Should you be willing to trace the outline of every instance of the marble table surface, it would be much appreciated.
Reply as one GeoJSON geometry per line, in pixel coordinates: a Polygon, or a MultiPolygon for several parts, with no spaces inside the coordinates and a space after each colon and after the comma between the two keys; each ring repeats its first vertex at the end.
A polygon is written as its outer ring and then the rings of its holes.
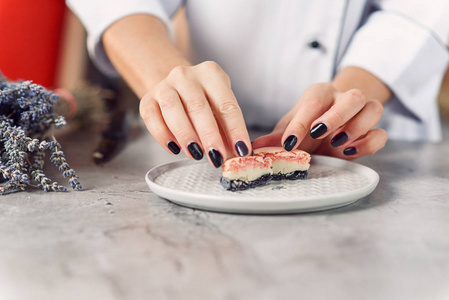
{"type": "MultiPolygon", "coordinates": [[[[372,194],[349,206],[316,213],[281,215],[243,215],[207,212],[178,206],[150,193],[144,179],[145,173],[154,165],[180,159],[163,151],[147,133],[129,143],[125,151],[103,167],[92,164],[90,156],[96,140],[95,135],[78,133],[60,138],[69,161],[77,171],[84,188],[83,192],[47,193],[35,190],[0,196],[0,300],[107,299],[278,299],[425,299],[440,300],[449,299],[449,138],[438,144],[389,141],[386,147],[375,155],[357,160],[380,173],[380,183],[372,194]]],[[[48,164],[47,173],[63,184],[64,179],[48,164]]]]}

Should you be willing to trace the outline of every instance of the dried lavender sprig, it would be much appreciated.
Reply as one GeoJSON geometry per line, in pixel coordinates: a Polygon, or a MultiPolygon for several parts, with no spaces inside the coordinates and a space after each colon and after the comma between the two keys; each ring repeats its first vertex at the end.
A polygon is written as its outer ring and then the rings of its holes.
{"type": "MultiPolygon", "coordinates": [[[[28,155],[21,147],[25,138],[25,133],[19,128],[13,127],[8,123],[3,120],[0,124],[1,132],[0,139],[3,143],[4,149],[1,154],[1,163],[0,167],[2,171],[3,178],[9,180],[3,186],[5,190],[21,188],[23,190],[29,183],[29,178],[26,172],[28,166],[26,162],[28,155]]],[[[2,188],[1,192],[4,192],[2,188]]]]}
{"type": "Polygon", "coordinates": [[[8,167],[0,163],[0,169],[3,177],[8,180],[7,182],[1,185],[0,192],[2,194],[7,190],[15,189],[19,189],[24,190],[25,188],[29,183],[29,178],[27,174],[24,174],[18,170],[13,167],[8,167]]]}
{"type": "Polygon", "coordinates": [[[45,191],[60,191],[66,189],[47,177],[42,170],[46,150],[55,153],[54,159],[57,165],[62,172],[64,177],[69,177],[69,183],[76,190],[82,189],[74,170],[70,168],[56,140],[48,141],[44,138],[50,128],[65,125],[65,120],[62,116],[58,116],[53,113],[53,108],[58,100],[58,96],[42,87],[29,81],[21,81],[15,82],[9,81],[0,74],[0,168],[2,177],[7,181],[0,184],[0,193],[19,188],[23,189],[30,184],[30,179],[38,182],[38,186],[45,191]]]}
{"type": "Polygon", "coordinates": [[[42,130],[48,129],[52,124],[54,124],[57,118],[52,112],[52,108],[58,99],[57,95],[56,95],[42,87],[29,81],[15,82],[7,81],[4,77],[0,75],[2,78],[0,81],[0,104],[5,111],[6,109],[8,113],[4,113],[5,116],[14,111],[15,126],[16,125],[22,126],[24,130],[29,131],[32,133],[42,133],[42,130]]]}
{"type": "Polygon", "coordinates": [[[33,159],[33,163],[31,165],[31,173],[32,179],[38,183],[38,187],[42,188],[45,192],[53,190],[54,191],[66,191],[65,187],[60,185],[56,182],[52,182],[52,180],[46,176],[42,170],[44,164],[45,152],[41,151],[43,152],[38,152],[34,155],[33,159]]]}
{"type": "Polygon", "coordinates": [[[53,144],[50,145],[50,149],[52,150],[52,154],[51,155],[50,160],[54,165],[58,167],[60,171],[63,171],[63,176],[66,177],[70,177],[69,179],[69,183],[73,189],[80,190],[82,190],[82,187],[78,181],[79,177],[75,175],[75,171],[70,167],[66,159],[64,154],[60,149],[61,147],[54,138],[53,144]]]}

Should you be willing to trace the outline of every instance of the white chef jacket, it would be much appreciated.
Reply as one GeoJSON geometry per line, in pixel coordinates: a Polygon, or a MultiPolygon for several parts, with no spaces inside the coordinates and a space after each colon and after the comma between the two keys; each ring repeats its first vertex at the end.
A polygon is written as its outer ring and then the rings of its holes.
{"type": "Polygon", "coordinates": [[[388,85],[394,95],[386,105],[379,127],[386,129],[391,139],[430,141],[439,141],[442,135],[437,102],[437,96],[449,59],[448,45],[449,37],[449,0],[441,0],[270,0],[75,0],[67,0],[68,5],[81,19],[88,31],[88,46],[90,54],[100,69],[110,75],[117,75],[102,46],[101,37],[106,28],[121,17],[137,13],[147,13],[160,18],[171,32],[170,19],[181,5],[185,5],[190,29],[191,45],[194,53],[193,64],[208,60],[216,61],[230,76],[233,90],[241,107],[248,126],[271,127],[296,103],[306,88],[316,82],[330,82],[337,71],[348,66],[356,66],[371,72],[388,85]]]}

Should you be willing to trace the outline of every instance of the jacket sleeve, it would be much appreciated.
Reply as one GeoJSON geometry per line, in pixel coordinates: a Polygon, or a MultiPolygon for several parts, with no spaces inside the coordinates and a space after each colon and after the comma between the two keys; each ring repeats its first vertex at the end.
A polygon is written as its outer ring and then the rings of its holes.
{"type": "Polygon", "coordinates": [[[364,69],[375,75],[391,89],[394,95],[392,101],[400,101],[393,106],[400,106],[404,108],[404,114],[416,118],[418,122],[433,122],[430,118],[435,118],[435,111],[437,95],[449,60],[449,52],[447,46],[449,39],[449,0],[385,0],[377,2],[379,9],[371,14],[364,25],[355,33],[338,67],[340,69],[349,66],[356,66],[364,69]]]}
{"type": "Polygon", "coordinates": [[[172,31],[170,22],[170,18],[177,10],[181,6],[182,0],[85,0],[65,0],[68,6],[79,18],[87,30],[87,45],[90,56],[97,67],[105,74],[111,76],[118,76],[117,72],[109,60],[105,52],[101,41],[103,32],[111,25],[118,20],[124,17],[134,14],[149,14],[160,18],[166,26],[170,35],[172,35],[172,31]]]}

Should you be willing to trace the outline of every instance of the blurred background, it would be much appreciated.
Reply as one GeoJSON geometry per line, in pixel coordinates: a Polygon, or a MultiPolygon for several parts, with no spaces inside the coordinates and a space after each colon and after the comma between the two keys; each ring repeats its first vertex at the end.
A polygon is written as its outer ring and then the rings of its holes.
{"type": "MultiPolygon", "coordinates": [[[[0,0],[0,33],[3,39],[0,49],[0,71],[11,80],[31,80],[50,89],[62,89],[73,91],[78,89],[81,83],[114,92],[99,95],[105,103],[105,109],[109,111],[108,118],[116,118],[121,121],[120,126],[104,131],[103,136],[119,140],[126,136],[129,125],[126,118],[128,109],[137,109],[137,99],[127,101],[125,106],[119,97],[133,97],[131,92],[126,91],[126,85],[119,81],[103,77],[90,62],[87,54],[85,42],[86,34],[82,25],[75,15],[67,8],[62,0],[47,0],[43,1],[29,0],[22,0],[18,9],[18,0],[0,0]]],[[[176,35],[176,42],[179,48],[188,53],[189,49],[187,24],[184,11],[180,10],[173,19],[176,35]]],[[[439,100],[443,118],[449,118],[449,71],[442,84],[439,100]]],[[[103,145],[103,147],[111,147],[111,145],[103,145]]]]}

